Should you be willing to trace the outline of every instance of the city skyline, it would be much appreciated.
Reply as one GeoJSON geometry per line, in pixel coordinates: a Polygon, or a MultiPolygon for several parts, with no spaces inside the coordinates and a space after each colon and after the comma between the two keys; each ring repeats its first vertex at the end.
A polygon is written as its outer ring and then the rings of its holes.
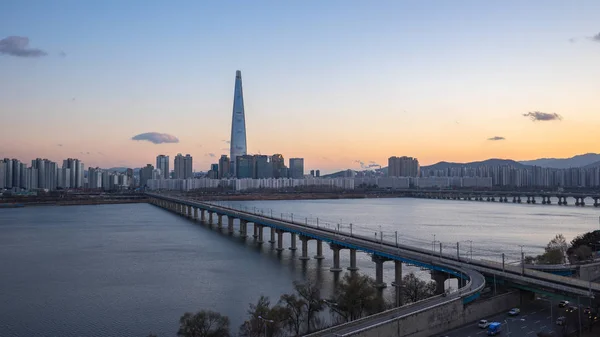
{"type": "Polygon", "coordinates": [[[600,102],[595,98],[600,71],[595,63],[600,51],[600,30],[595,15],[600,9],[598,1],[581,1],[576,7],[560,1],[512,1],[477,3],[462,1],[434,6],[418,3],[383,2],[377,7],[362,3],[244,4],[233,10],[227,3],[207,5],[190,2],[175,9],[165,3],[144,7],[142,2],[111,2],[109,12],[104,5],[81,3],[69,4],[70,11],[60,11],[61,6],[36,1],[34,6],[9,2],[0,19],[8,29],[0,39],[0,70],[6,80],[0,84],[3,123],[10,126],[0,134],[0,157],[17,158],[24,162],[40,156],[58,162],[63,158],[78,157],[90,167],[143,167],[161,154],[189,153],[194,159],[194,171],[206,171],[224,154],[229,154],[228,136],[231,128],[231,75],[237,68],[245,73],[249,154],[266,153],[306,158],[306,171],[319,168],[323,174],[349,168],[360,169],[360,162],[385,165],[389,154],[397,153],[415,157],[425,166],[441,161],[464,162],[494,158],[528,160],[545,157],[565,157],[597,151],[600,102]],[[220,25],[226,19],[235,25],[220,25]]]}

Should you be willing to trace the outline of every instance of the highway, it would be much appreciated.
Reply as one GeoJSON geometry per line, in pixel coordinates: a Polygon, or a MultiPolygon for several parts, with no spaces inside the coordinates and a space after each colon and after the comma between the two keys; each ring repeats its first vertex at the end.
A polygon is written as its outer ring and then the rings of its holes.
{"type": "MultiPolygon", "coordinates": [[[[522,312],[517,316],[509,316],[506,312],[490,317],[483,318],[491,322],[500,322],[504,326],[501,335],[515,337],[536,337],[538,332],[546,332],[553,336],[562,336],[565,327],[556,325],[557,318],[564,315],[570,321],[565,332],[570,333],[575,331],[579,324],[577,315],[569,314],[565,312],[566,308],[559,308],[556,300],[551,301],[544,299],[540,299],[530,302],[525,306],[520,308],[522,312]]],[[[480,337],[487,336],[486,329],[479,328],[476,321],[465,326],[443,333],[431,337],[445,336],[452,337],[480,337]]],[[[582,325],[585,327],[588,323],[586,318],[582,314],[582,325]]],[[[584,309],[583,304],[580,310],[584,309]]]]}

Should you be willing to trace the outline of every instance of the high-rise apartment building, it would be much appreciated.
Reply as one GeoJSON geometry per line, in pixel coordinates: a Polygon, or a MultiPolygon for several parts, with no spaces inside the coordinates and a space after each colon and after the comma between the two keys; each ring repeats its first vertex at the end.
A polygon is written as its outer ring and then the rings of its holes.
{"type": "Polygon", "coordinates": [[[63,160],[62,169],[68,168],[70,176],[70,183],[69,181],[70,188],[84,188],[84,163],[77,159],[69,158],[65,160],[63,160]]]}
{"type": "Polygon", "coordinates": [[[169,179],[170,177],[169,162],[169,156],[163,155],[161,154],[156,157],[156,169],[159,169],[161,172],[161,177],[164,179],[169,179]]]}
{"type": "Polygon", "coordinates": [[[188,154],[187,153],[183,160],[184,162],[184,179],[194,178],[193,177],[193,158],[188,154]]]}
{"type": "Polygon", "coordinates": [[[8,158],[4,158],[3,163],[4,161],[4,174],[5,178],[4,179],[4,188],[11,189],[12,189],[13,185],[13,167],[12,160],[8,158]]]}
{"type": "Polygon", "coordinates": [[[230,160],[228,156],[226,155],[221,155],[221,156],[218,163],[219,172],[218,170],[218,178],[221,179],[225,178],[230,177],[231,168],[230,167],[230,160]]]}
{"type": "Polygon", "coordinates": [[[185,157],[180,153],[174,158],[174,179],[187,179],[193,177],[193,159],[188,153],[185,157]]]}
{"type": "Polygon", "coordinates": [[[290,158],[289,161],[289,174],[290,178],[296,179],[300,179],[304,178],[304,159],[302,158],[290,158]]]}
{"type": "Polygon", "coordinates": [[[419,177],[420,168],[418,160],[415,158],[405,156],[399,157],[393,156],[388,159],[388,176],[393,177],[419,177]]]}
{"type": "Polygon", "coordinates": [[[234,98],[232,116],[231,136],[230,143],[230,158],[232,165],[233,173],[232,171],[233,176],[237,176],[236,172],[237,166],[237,162],[236,158],[239,156],[246,155],[247,153],[246,133],[244,103],[243,99],[242,80],[241,71],[237,69],[236,73],[234,91],[234,98]]]}
{"type": "Polygon", "coordinates": [[[4,189],[5,188],[6,172],[6,165],[4,161],[0,161],[0,189],[4,189]]]}
{"type": "MultiPolygon", "coordinates": [[[[142,187],[142,188],[146,186],[148,180],[152,179],[154,168],[151,164],[147,164],[146,167],[141,168],[139,171],[140,187],[142,187]]],[[[175,165],[175,170],[177,170],[177,165],[175,165]]],[[[180,153],[179,156],[181,156],[180,153]]]]}

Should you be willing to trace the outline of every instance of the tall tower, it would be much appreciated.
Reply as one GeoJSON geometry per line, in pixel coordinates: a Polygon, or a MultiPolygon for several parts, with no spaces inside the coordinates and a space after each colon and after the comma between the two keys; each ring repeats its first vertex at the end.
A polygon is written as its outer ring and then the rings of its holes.
{"type": "Polygon", "coordinates": [[[231,165],[233,176],[235,176],[236,158],[239,156],[247,154],[246,131],[243,97],[241,70],[236,71],[233,106],[231,136],[230,145],[230,158],[232,165],[231,165]]]}

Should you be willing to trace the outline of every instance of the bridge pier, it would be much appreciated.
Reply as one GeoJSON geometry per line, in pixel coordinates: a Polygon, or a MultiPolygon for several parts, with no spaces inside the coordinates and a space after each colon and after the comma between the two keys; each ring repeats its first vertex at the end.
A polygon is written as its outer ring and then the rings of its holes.
{"type": "Polygon", "coordinates": [[[253,238],[255,238],[255,240],[258,236],[258,229],[256,225],[257,224],[254,224],[253,229],[253,238]]]}
{"type": "Polygon", "coordinates": [[[392,284],[395,288],[395,306],[397,307],[402,306],[403,301],[402,290],[402,262],[398,260],[394,260],[395,268],[395,279],[393,283],[392,284]]]}
{"type": "Polygon", "coordinates": [[[350,249],[350,267],[346,268],[350,271],[353,272],[358,270],[356,259],[356,253],[357,253],[356,249],[350,249]]]}
{"type": "Polygon", "coordinates": [[[311,239],[308,237],[300,235],[299,238],[301,240],[302,248],[302,254],[299,259],[302,260],[310,260],[310,258],[308,255],[308,241],[311,239]]]}
{"type": "Polygon", "coordinates": [[[317,253],[314,257],[315,259],[320,260],[324,259],[322,246],[323,242],[321,240],[317,240],[317,253]]]}
{"type": "Polygon", "coordinates": [[[258,244],[262,244],[263,242],[263,227],[264,226],[255,224],[254,227],[257,228],[258,234],[258,238],[257,242],[258,244]]]}
{"type": "Polygon", "coordinates": [[[275,230],[276,232],[275,228],[272,228],[271,226],[270,231],[270,238],[269,243],[273,243],[277,242],[275,240],[275,230]]]}
{"type": "Polygon", "coordinates": [[[240,228],[239,233],[240,231],[240,237],[245,238],[247,237],[247,221],[245,220],[240,219],[240,228]]]}
{"type": "Polygon", "coordinates": [[[333,265],[330,269],[331,272],[341,272],[342,270],[340,267],[340,251],[342,247],[332,243],[331,245],[330,243],[330,247],[333,252],[333,265]]]}
{"type": "Polygon", "coordinates": [[[436,285],[436,287],[435,294],[438,295],[443,294],[445,291],[445,287],[444,283],[448,277],[449,276],[445,273],[439,271],[433,270],[431,273],[431,278],[435,281],[436,285]]]}
{"type": "Polygon", "coordinates": [[[213,212],[209,211],[208,212],[209,216],[208,218],[208,222],[209,226],[212,226],[213,222],[213,212]]]}
{"type": "Polygon", "coordinates": [[[283,247],[283,231],[281,230],[277,230],[277,246],[276,251],[280,252],[284,250],[283,247]]]}
{"type": "Polygon", "coordinates": [[[204,223],[206,219],[205,218],[205,210],[201,209],[201,217],[200,221],[204,223]]]}
{"type": "Polygon", "coordinates": [[[192,207],[190,206],[186,206],[187,216],[188,218],[192,218],[192,207]]]}
{"type": "Polygon", "coordinates": [[[546,203],[547,205],[551,205],[552,204],[551,199],[551,197],[549,196],[547,197],[546,198],[546,203]]]}
{"type": "Polygon", "coordinates": [[[197,222],[198,218],[198,208],[194,207],[194,220],[196,220],[197,222]]]}
{"type": "Polygon", "coordinates": [[[599,198],[595,197],[593,198],[594,200],[594,207],[600,207],[599,198]]]}
{"type": "Polygon", "coordinates": [[[536,204],[536,201],[535,196],[532,196],[531,198],[531,202],[532,204],[536,204]]]}
{"type": "Polygon", "coordinates": [[[231,236],[234,232],[234,218],[229,216],[228,217],[228,232],[231,236]]]}
{"type": "Polygon", "coordinates": [[[291,245],[288,249],[294,251],[297,250],[296,243],[296,238],[297,234],[295,233],[290,233],[291,235],[291,245]]]}
{"type": "Polygon", "coordinates": [[[390,260],[386,258],[380,256],[374,255],[372,255],[372,260],[376,265],[376,272],[375,287],[379,289],[382,289],[387,287],[386,283],[383,280],[383,263],[390,260]]]}
{"type": "Polygon", "coordinates": [[[222,219],[223,215],[221,214],[217,214],[217,224],[219,229],[223,228],[222,227],[222,219]]]}

